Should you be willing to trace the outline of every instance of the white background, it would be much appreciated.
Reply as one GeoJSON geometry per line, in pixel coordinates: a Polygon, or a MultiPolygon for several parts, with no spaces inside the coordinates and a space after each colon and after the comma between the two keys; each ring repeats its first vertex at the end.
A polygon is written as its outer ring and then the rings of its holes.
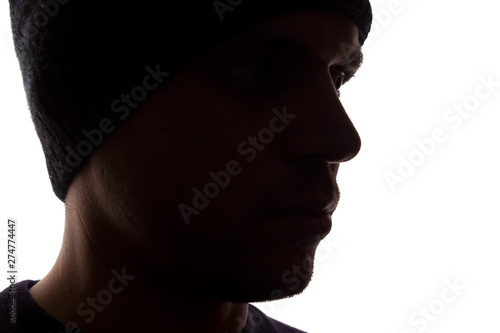
{"type": "MultiPolygon", "coordinates": [[[[361,152],[355,159],[341,166],[339,180],[342,196],[339,206],[333,217],[333,230],[318,250],[315,277],[305,293],[290,299],[257,305],[270,316],[311,333],[334,332],[352,333],[367,332],[401,333],[428,332],[500,332],[500,240],[500,192],[500,164],[498,144],[500,140],[500,84],[492,88],[482,87],[481,78],[500,82],[499,2],[489,0],[462,1],[454,0],[373,0],[374,22],[373,30],[364,48],[365,62],[356,78],[342,89],[342,101],[363,140],[361,152]],[[456,106],[473,110],[460,123],[443,118],[456,106]],[[436,129],[441,130],[445,139],[424,151],[414,142],[429,140],[436,129]],[[385,177],[388,172],[398,175],[398,169],[405,173],[392,189],[385,177]],[[402,159],[414,161],[414,170],[401,168],[402,159]],[[446,283],[462,285],[465,290],[452,292],[446,283]],[[430,308],[427,319],[418,312],[430,308]],[[477,88],[483,100],[475,98],[477,88]]],[[[17,230],[19,279],[41,279],[55,262],[61,244],[64,220],[64,206],[52,192],[41,147],[30,118],[11,35],[7,1],[2,1],[0,8],[0,94],[1,99],[0,126],[0,208],[1,266],[6,273],[7,246],[5,241],[7,218],[12,217],[18,220],[17,230]]],[[[8,286],[6,279],[1,278],[0,290],[8,286]]]]}

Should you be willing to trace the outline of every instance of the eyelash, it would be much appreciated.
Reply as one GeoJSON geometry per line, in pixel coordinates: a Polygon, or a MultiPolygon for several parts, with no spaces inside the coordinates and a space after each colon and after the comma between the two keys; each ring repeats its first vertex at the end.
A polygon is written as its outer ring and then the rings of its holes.
{"type": "Polygon", "coordinates": [[[333,83],[335,87],[338,97],[340,97],[340,89],[341,87],[344,83],[346,75],[345,72],[340,71],[331,71],[331,75],[333,83]]]}
{"type": "Polygon", "coordinates": [[[330,74],[337,93],[338,97],[340,97],[340,89],[345,83],[351,79],[354,75],[348,71],[344,69],[344,70],[337,68],[331,68],[330,70],[330,74]],[[337,82],[338,79],[340,79],[340,82],[337,82]]]}

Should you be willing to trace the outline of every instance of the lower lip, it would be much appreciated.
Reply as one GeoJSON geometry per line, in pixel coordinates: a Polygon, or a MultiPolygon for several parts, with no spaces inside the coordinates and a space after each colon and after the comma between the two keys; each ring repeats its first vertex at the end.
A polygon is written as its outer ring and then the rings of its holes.
{"type": "Polygon", "coordinates": [[[331,217],[327,214],[321,214],[301,213],[290,213],[284,214],[263,216],[258,223],[258,232],[269,237],[273,237],[273,240],[280,244],[285,243],[294,246],[299,246],[316,245],[330,232],[332,225],[331,217]]]}

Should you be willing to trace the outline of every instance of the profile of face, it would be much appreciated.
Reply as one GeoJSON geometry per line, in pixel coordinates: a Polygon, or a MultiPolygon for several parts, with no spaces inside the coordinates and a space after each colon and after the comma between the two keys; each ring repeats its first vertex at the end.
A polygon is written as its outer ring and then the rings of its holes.
{"type": "MultiPolygon", "coordinates": [[[[357,29],[353,21],[343,14],[317,10],[287,13],[258,23],[216,46],[172,77],[158,90],[111,136],[96,150],[70,187],[68,197],[77,189],[85,191],[92,200],[92,213],[101,223],[99,230],[109,237],[109,257],[123,257],[146,278],[162,286],[174,287],[179,293],[223,301],[250,302],[288,297],[302,292],[311,279],[316,246],[331,230],[330,216],[340,199],[336,179],[340,163],[352,159],[360,149],[361,141],[339,99],[338,90],[352,75],[361,61],[357,29]]],[[[161,69],[168,70],[168,64],[161,64],[161,69]]]]}

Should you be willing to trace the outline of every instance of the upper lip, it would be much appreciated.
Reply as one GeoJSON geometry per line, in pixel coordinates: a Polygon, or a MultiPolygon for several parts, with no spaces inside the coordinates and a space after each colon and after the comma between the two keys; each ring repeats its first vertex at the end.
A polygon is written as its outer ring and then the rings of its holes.
{"type": "Polygon", "coordinates": [[[304,212],[317,215],[322,214],[332,215],[336,208],[339,200],[338,196],[333,193],[329,195],[322,195],[318,194],[316,195],[312,195],[307,198],[302,200],[298,200],[294,207],[300,211],[304,211],[304,212]]]}

